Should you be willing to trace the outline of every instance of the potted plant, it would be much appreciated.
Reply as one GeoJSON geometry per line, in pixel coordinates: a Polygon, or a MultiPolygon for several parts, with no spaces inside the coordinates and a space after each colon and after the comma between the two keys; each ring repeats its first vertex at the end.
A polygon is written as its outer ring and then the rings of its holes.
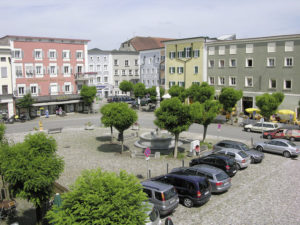
{"type": "Polygon", "coordinates": [[[94,125],[89,121],[90,122],[85,123],[85,130],[93,130],[94,129],[94,125]]]}

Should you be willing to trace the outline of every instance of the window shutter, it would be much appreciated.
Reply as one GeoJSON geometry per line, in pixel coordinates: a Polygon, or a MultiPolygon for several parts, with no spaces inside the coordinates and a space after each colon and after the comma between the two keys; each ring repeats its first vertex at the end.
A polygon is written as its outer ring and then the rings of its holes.
{"type": "Polygon", "coordinates": [[[171,73],[171,67],[169,67],[169,73],[171,73]]]}
{"type": "Polygon", "coordinates": [[[35,53],[34,55],[35,51],[33,51],[32,54],[33,58],[35,58],[35,53]]]}

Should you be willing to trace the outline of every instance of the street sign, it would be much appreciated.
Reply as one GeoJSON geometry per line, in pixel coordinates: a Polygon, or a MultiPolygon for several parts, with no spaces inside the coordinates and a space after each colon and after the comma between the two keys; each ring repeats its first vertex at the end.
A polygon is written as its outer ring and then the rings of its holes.
{"type": "Polygon", "coordinates": [[[149,160],[150,158],[151,157],[146,157],[145,160],[149,160]]]}
{"type": "Polygon", "coordinates": [[[144,152],[144,155],[147,157],[149,157],[151,153],[151,151],[149,147],[147,147],[144,152]]]}

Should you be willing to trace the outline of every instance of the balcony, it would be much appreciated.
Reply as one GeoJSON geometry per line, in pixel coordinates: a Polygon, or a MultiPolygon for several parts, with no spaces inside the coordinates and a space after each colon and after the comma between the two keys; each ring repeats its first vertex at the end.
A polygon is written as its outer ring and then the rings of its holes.
{"type": "Polygon", "coordinates": [[[88,72],[84,73],[76,73],[74,74],[76,82],[77,81],[84,81],[89,80],[90,75],[97,75],[97,72],[88,72]]]}

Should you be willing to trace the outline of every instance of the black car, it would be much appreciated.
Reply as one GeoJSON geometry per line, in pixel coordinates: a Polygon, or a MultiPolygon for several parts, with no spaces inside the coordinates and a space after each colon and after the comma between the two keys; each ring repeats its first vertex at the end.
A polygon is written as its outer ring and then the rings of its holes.
{"type": "Polygon", "coordinates": [[[201,205],[205,203],[210,200],[211,194],[211,186],[207,178],[205,177],[185,175],[171,174],[167,174],[165,175],[160,176],[150,179],[153,180],[158,181],[163,183],[170,184],[174,186],[178,194],[178,196],[183,205],[187,207],[191,207],[194,205],[201,205]]]}
{"type": "Polygon", "coordinates": [[[189,163],[190,167],[196,165],[201,164],[205,164],[213,166],[219,168],[223,170],[231,177],[232,177],[236,174],[237,170],[237,167],[235,159],[229,156],[225,155],[212,154],[210,155],[209,155],[191,160],[190,165],[189,163]]]}

